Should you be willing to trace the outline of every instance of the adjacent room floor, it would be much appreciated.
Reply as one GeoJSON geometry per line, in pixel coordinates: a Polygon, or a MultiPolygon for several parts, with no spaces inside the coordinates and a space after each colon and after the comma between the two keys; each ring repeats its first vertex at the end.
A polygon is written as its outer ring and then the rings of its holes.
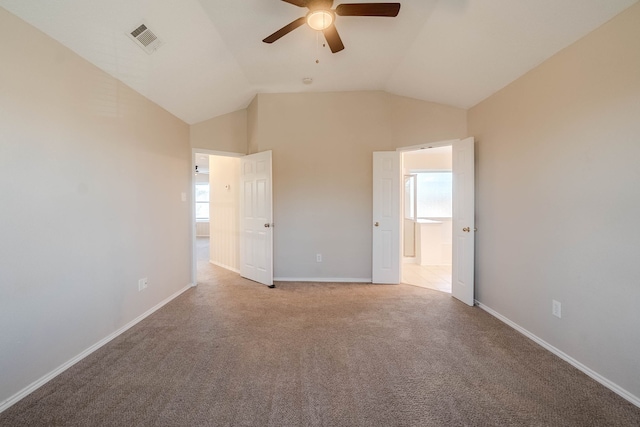
{"type": "Polygon", "coordinates": [[[424,266],[412,263],[404,263],[402,266],[402,283],[418,286],[443,292],[451,293],[451,265],[442,265],[424,266]]]}

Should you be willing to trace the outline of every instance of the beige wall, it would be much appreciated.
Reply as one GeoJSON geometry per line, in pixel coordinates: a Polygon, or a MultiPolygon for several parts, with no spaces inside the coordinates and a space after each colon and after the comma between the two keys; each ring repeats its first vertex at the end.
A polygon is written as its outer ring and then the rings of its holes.
{"type": "Polygon", "coordinates": [[[190,278],[190,202],[181,200],[181,193],[191,194],[189,127],[179,120],[22,21],[0,8],[0,320],[3,329],[0,335],[0,405],[23,389],[188,285],[190,278]],[[149,281],[148,289],[138,293],[137,281],[145,276],[149,281]]]}
{"type": "Polygon", "coordinates": [[[429,142],[436,142],[451,139],[454,133],[456,138],[463,138],[467,136],[467,111],[453,107],[418,100],[410,98],[386,94],[390,107],[390,122],[394,135],[401,139],[403,147],[419,145],[429,142]]]}
{"type": "Polygon", "coordinates": [[[466,111],[396,96],[381,92],[346,92],[342,93],[289,94],[259,94],[250,106],[250,152],[273,150],[274,216],[274,269],[276,278],[330,279],[371,279],[372,151],[393,150],[399,147],[466,136],[466,111]],[[323,254],[323,263],[316,263],[316,253],[323,254]]]}
{"type": "Polygon", "coordinates": [[[192,125],[190,128],[190,139],[191,147],[195,148],[218,151],[247,154],[247,110],[243,109],[192,125]]]}
{"type": "Polygon", "coordinates": [[[240,162],[239,158],[232,157],[210,156],[210,224],[210,262],[234,271],[239,271],[239,203],[240,162]]]}
{"type": "Polygon", "coordinates": [[[640,396],[640,308],[640,229],[637,225],[640,210],[640,3],[623,13],[469,111],[469,132],[477,138],[477,299],[636,396],[640,396]],[[551,299],[562,302],[562,320],[551,316],[551,299]]]}

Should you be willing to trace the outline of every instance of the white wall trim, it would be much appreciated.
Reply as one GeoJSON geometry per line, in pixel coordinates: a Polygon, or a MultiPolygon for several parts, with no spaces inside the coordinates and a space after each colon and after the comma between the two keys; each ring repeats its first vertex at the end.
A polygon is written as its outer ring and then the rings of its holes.
{"type": "Polygon", "coordinates": [[[454,139],[450,140],[446,140],[429,143],[422,143],[424,144],[396,148],[396,151],[400,152],[415,151],[425,149],[452,145],[455,142],[460,141],[460,139],[454,139]]]}
{"type": "Polygon", "coordinates": [[[609,380],[570,356],[535,335],[519,325],[487,306],[476,300],[475,301],[477,306],[506,324],[541,346],[570,364],[590,377],[601,384],[636,406],[640,407],[640,398],[636,396],[609,380]]]}
{"type": "Polygon", "coordinates": [[[217,156],[232,157],[242,157],[247,155],[245,153],[231,152],[222,151],[206,149],[202,149],[194,147],[192,147],[192,155],[194,156],[197,154],[204,154],[217,156]]]}
{"type": "Polygon", "coordinates": [[[274,281],[291,282],[326,282],[349,283],[371,283],[373,279],[369,278],[328,278],[324,277],[322,278],[304,277],[300,278],[290,277],[274,277],[274,281]]]}
{"type": "Polygon", "coordinates": [[[83,351],[79,354],[18,392],[4,401],[0,403],[0,413],[7,409],[20,400],[57,376],[117,337],[180,295],[184,292],[192,287],[192,284],[188,284],[187,286],[170,296],[128,323],[91,346],[83,351]]]}
{"type": "Polygon", "coordinates": [[[217,262],[210,260],[209,261],[210,263],[217,266],[231,271],[236,273],[240,274],[240,271],[237,269],[222,263],[217,262]]]}

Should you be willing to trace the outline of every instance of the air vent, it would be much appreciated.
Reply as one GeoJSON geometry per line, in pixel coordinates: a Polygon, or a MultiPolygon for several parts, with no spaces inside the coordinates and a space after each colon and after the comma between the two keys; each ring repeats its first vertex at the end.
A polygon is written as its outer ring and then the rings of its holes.
{"type": "Polygon", "coordinates": [[[143,23],[138,26],[132,31],[128,34],[131,39],[146,52],[149,54],[153,53],[156,50],[162,45],[162,41],[143,23]]]}

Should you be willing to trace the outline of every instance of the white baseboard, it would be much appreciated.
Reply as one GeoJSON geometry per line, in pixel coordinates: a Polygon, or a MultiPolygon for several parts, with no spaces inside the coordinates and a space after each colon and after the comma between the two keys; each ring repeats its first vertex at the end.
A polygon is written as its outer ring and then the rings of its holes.
{"type": "Polygon", "coordinates": [[[210,263],[217,266],[221,267],[239,274],[240,272],[239,270],[233,267],[226,265],[222,263],[217,262],[210,260],[209,261],[210,263]]]}
{"type": "Polygon", "coordinates": [[[79,354],[18,392],[4,401],[0,403],[0,413],[57,376],[92,353],[117,337],[177,297],[184,292],[192,287],[192,284],[188,284],[187,286],[170,296],[125,325],[83,351],[79,354]]]}
{"type": "Polygon", "coordinates": [[[477,306],[503,322],[535,342],[581,371],[593,379],[635,405],[640,407],[640,398],[636,396],[609,380],[570,356],[535,335],[509,319],[487,306],[476,300],[475,302],[477,306]]]}
{"type": "Polygon", "coordinates": [[[287,277],[274,277],[273,281],[292,282],[326,282],[349,283],[371,283],[373,279],[369,278],[321,278],[305,277],[301,278],[287,277]]]}

